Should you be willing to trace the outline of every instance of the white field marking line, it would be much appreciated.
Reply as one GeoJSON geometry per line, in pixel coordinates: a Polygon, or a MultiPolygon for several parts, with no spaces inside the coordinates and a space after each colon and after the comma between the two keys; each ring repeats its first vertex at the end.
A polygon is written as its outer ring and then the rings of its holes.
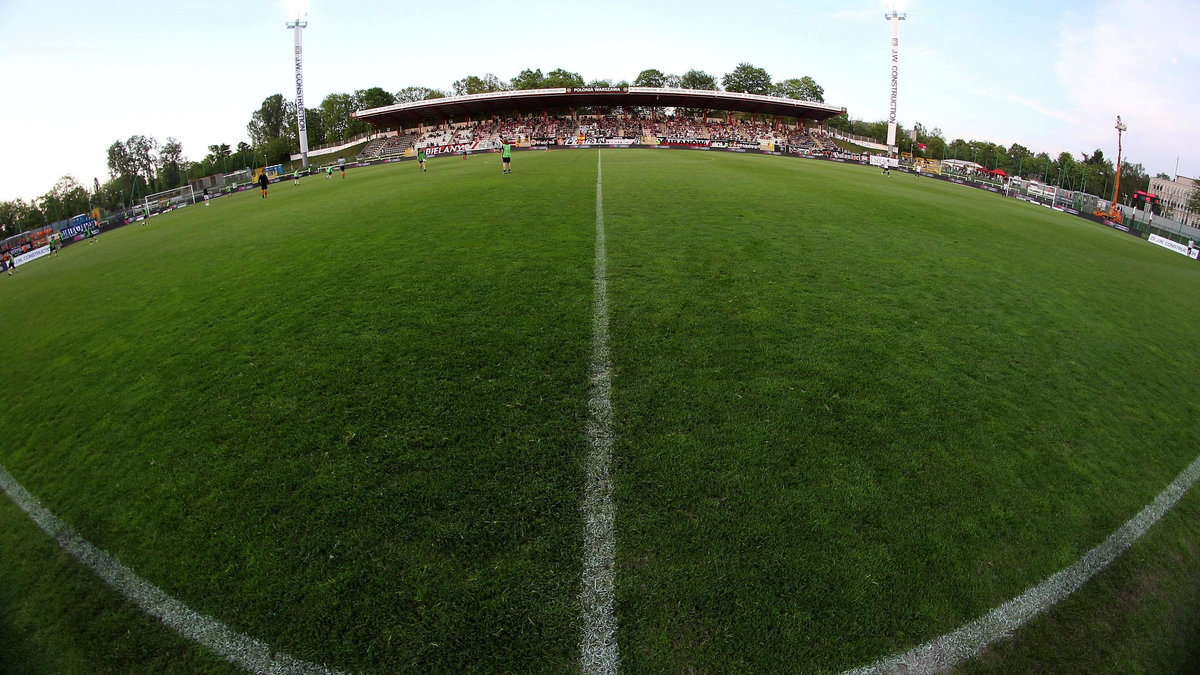
{"type": "Polygon", "coordinates": [[[580,641],[580,668],[584,674],[616,674],[619,670],[619,655],[617,641],[617,623],[614,610],[615,590],[615,511],[610,470],[613,444],[606,258],[606,243],[604,227],[601,158],[598,150],[596,194],[596,224],[592,352],[589,369],[590,390],[589,417],[586,430],[589,446],[587,462],[585,494],[582,506],[584,521],[584,541],[582,583],[580,595],[582,622],[580,641]]]}
{"type": "Polygon", "coordinates": [[[96,573],[99,577],[146,613],[160,621],[180,635],[207,648],[225,661],[255,673],[286,674],[335,674],[339,672],[325,666],[306,662],[278,652],[274,653],[266,643],[236,632],[213,618],[197,613],[142,578],[108,554],[89,543],[63,521],[54,515],[16,481],[4,468],[0,465],[0,486],[10,499],[30,517],[33,522],[70,555],[96,573]]]}
{"type": "Polygon", "coordinates": [[[994,641],[1009,636],[1032,618],[1063,600],[1108,566],[1142,536],[1200,480],[1200,458],[1197,458],[1145,508],[1115,531],[1104,541],[1086,553],[1077,561],[976,620],[903,653],[889,656],[870,665],[847,671],[843,675],[862,675],[880,673],[935,673],[948,671],[960,663],[976,655],[994,641]]]}

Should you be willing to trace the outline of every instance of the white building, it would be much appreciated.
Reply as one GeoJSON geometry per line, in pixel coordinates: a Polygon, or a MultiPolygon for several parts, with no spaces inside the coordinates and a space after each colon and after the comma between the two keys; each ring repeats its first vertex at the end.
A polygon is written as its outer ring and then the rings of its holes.
{"type": "Polygon", "coordinates": [[[1194,213],[1188,210],[1187,203],[1194,189],[1200,188],[1200,181],[1182,176],[1176,176],[1175,180],[1170,180],[1159,178],[1151,178],[1149,191],[1160,197],[1163,214],[1176,221],[1192,227],[1200,226],[1200,213],[1194,213]]]}

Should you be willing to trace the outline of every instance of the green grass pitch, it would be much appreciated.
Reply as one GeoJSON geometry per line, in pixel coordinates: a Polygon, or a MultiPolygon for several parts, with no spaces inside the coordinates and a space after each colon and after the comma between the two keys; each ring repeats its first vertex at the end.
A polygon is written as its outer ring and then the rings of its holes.
{"type": "MultiPolygon", "coordinates": [[[[625,672],[830,672],[866,664],[961,626],[1074,561],[1145,505],[1196,455],[1200,433],[1200,264],[1081,219],[959,186],[851,165],[727,153],[602,150],[615,437],[617,623],[625,672]]],[[[576,670],[591,321],[597,151],[519,152],[507,176],[494,155],[386,165],[272,185],[267,201],[250,191],[115,230],[0,279],[2,466],[84,537],[192,608],[293,656],[352,672],[568,672],[576,670]]],[[[1021,670],[1152,671],[1196,665],[1200,609],[1200,499],[1191,494],[1139,544],[1085,589],[963,669],[980,672],[1021,670]]],[[[0,670],[28,672],[227,672],[231,667],[147,618],[57,548],[9,500],[0,500],[0,670]]]]}

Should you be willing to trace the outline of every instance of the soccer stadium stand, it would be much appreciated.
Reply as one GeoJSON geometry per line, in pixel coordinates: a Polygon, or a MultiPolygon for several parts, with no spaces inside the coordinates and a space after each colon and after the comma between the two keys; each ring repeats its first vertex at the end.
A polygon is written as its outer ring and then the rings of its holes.
{"type": "Polygon", "coordinates": [[[675,145],[705,145],[723,142],[740,144],[749,147],[769,144],[805,154],[832,153],[841,152],[824,131],[797,126],[741,120],[717,121],[712,119],[704,120],[683,115],[646,117],[634,115],[628,117],[583,115],[576,117],[555,117],[503,120],[445,125],[374,140],[360,154],[359,159],[391,158],[402,155],[411,148],[425,148],[437,152],[493,150],[502,138],[530,144],[547,145],[613,144],[626,145],[654,145],[663,142],[675,145]]]}
{"type": "Polygon", "coordinates": [[[368,159],[378,157],[381,150],[390,139],[387,137],[380,137],[371,140],[359,153],[357,156],[358,159],[368,159]]]}
{"type": "Polygon", "coordinates": [[[413,146],[419,135],[415,133],[408,133],[395,136],[389,137],[387,141],[379,150],[376,156],[382,158],[393,157],[404,154],[406,150],[413,146]]]}

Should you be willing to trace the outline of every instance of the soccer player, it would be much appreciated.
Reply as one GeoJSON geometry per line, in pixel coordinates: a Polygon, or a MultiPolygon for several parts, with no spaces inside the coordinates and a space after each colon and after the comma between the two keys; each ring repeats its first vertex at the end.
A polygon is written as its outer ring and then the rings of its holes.
{"type": "Polygon", "coordinates": [[[341,174],[342,179],[344,179],[346,175],[345,172],[345,161],[344,157],[339,156],[338,161],[338,167],[341,174]]]}
{"type": "Polygon", "coordinates": [[[326,167],[327,179],[327,180],[331,180],[332,179],[333,171],[333,166],[331,165],[326,167]]]}
{"type": "Polygon", "coordinates": [[[267,197],[269,180],[265,171],[260,174],[258,180],[258,184],[261,190],[261,198],[266,199],[267,197]]]}
{"type": "Polygon", "coordinates": [[[423,172],[427,172],[426,159],[427,161],[427,156],[425,148],[421,147],[423,148],[418,149],[418,157],[420,170],[423,172]]]}
{"type": "Polygon", "coordinates": [[[209,193],[209,189],[204,187],[203,193],[203,197],[205,206],[208,207],[210,204],[211,195],[209,193]]]}
{"type": "Polygon", "coordinates": [[[503,174],[507,174],[511,173],[511,159],[513,144],[509,143],[506,139],[500,139],[503,172],[503,174]]]}
{"type": "Polygon", "coordinates": [[[294,184],[299,186],[300,182],[300,178],[299,171],[300,170],[296,169],[293,174],[294,180],[294,184]]]}

